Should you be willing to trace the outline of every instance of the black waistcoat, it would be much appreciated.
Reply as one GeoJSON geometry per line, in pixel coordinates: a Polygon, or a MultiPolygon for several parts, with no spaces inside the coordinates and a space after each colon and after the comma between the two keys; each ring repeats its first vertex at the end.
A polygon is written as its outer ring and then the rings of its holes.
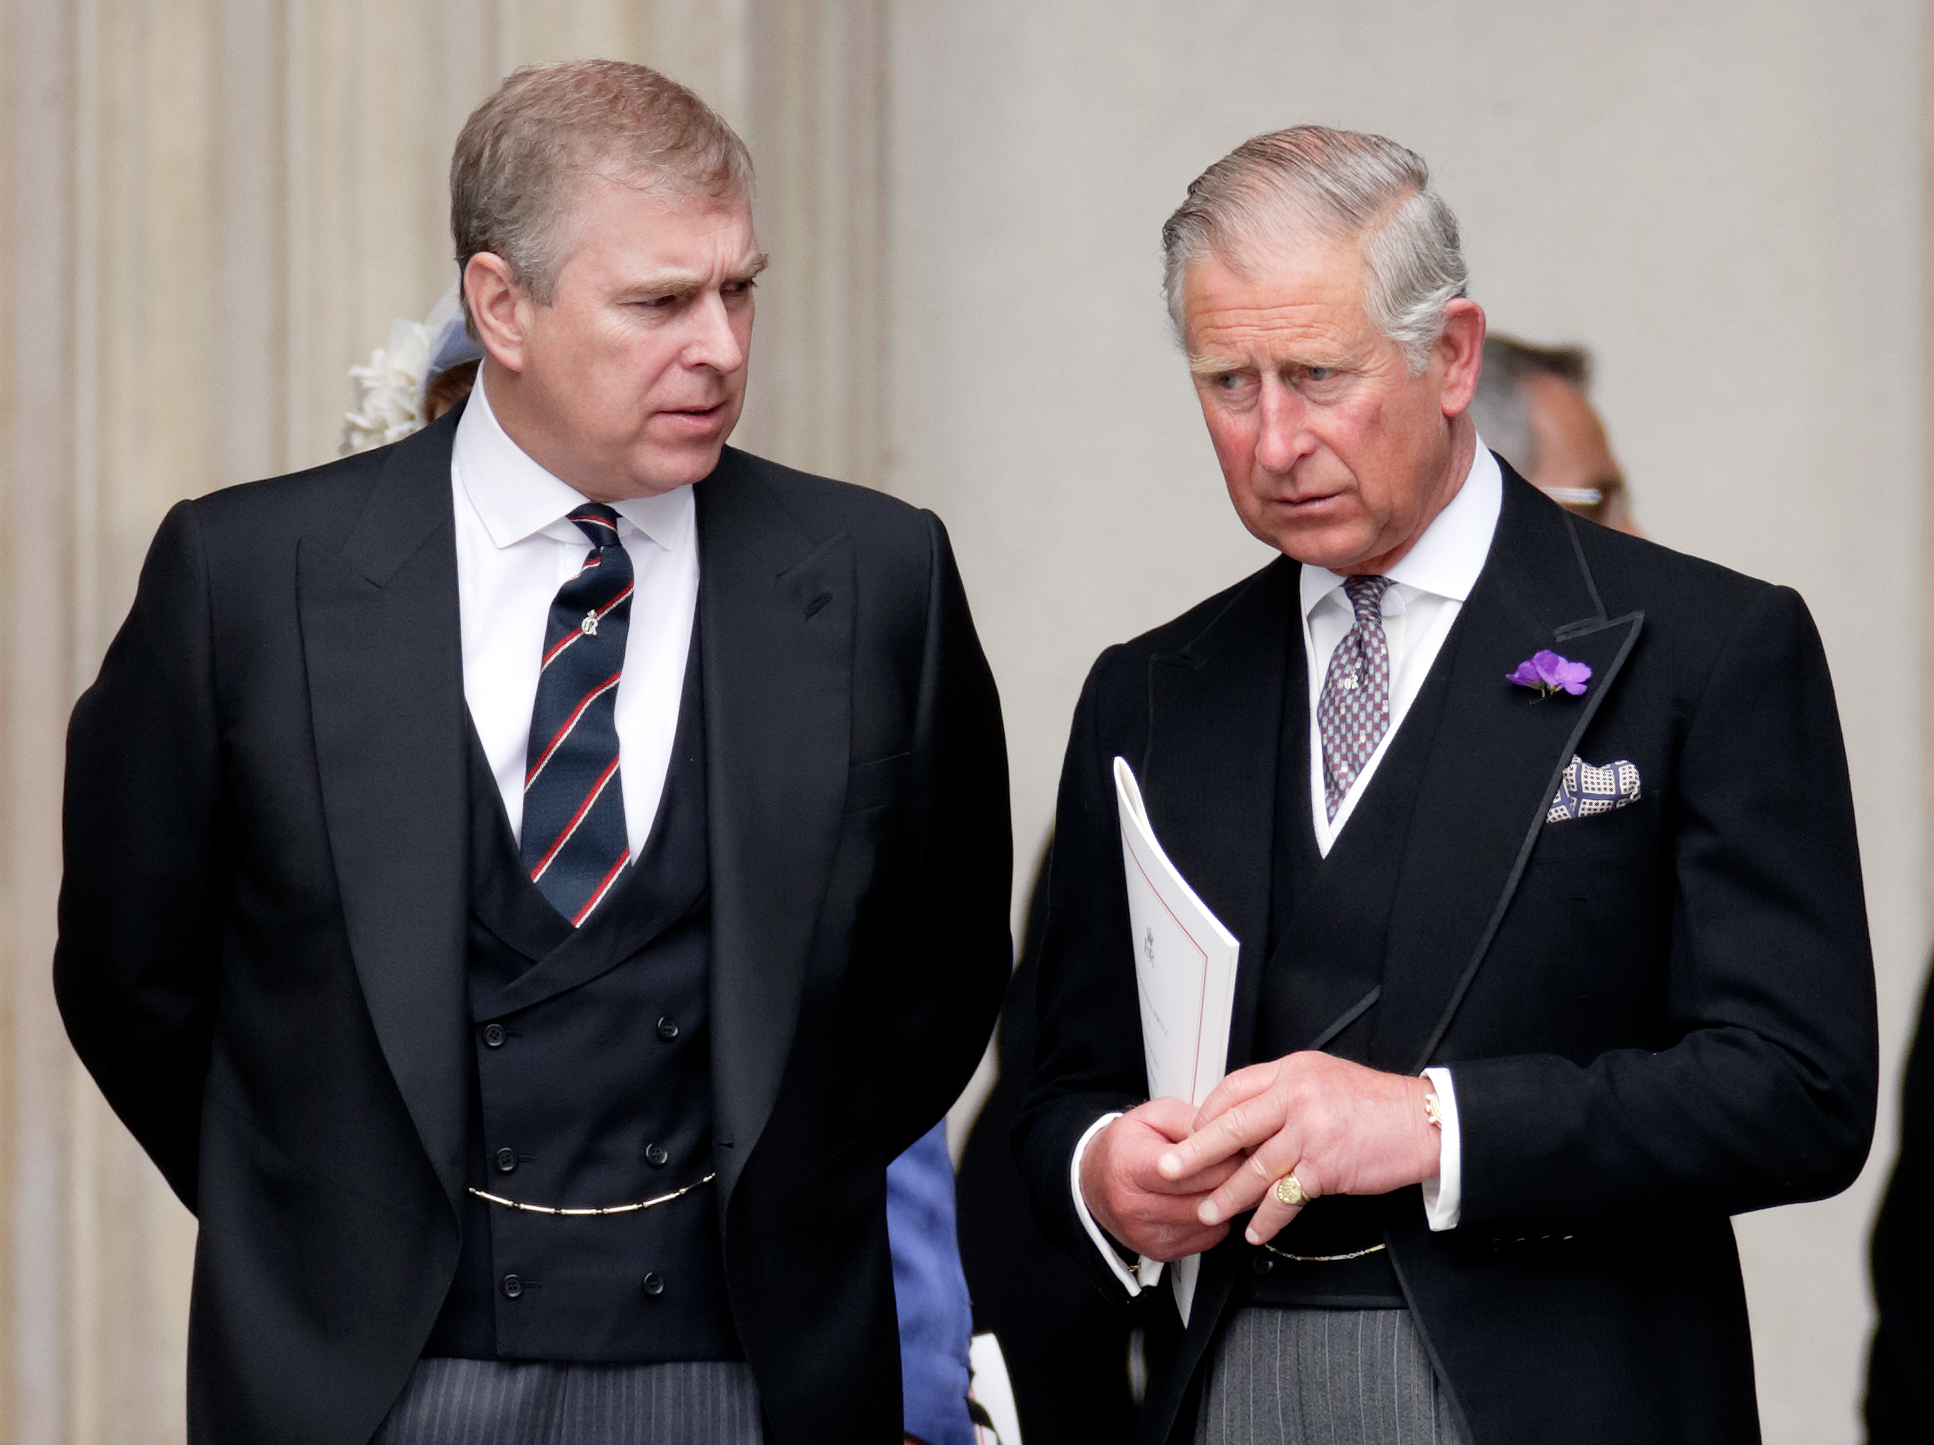
{"type": "MultiPolygon", "coordinates": [[[[648,1199],[697,1182],[713,1169],[709,1025],[710,932],[702,710],[694,644],[665,789],[644,854],[579,930],[573,930],[527,878],[481,746],[471,737],[471,899],[468,980],[475,1068],[471,1093],[471,1185],[502,1198],[559,1207],[609,1206],[648,1199]]],[[[702,1185],[674,1201],[630,1213],[575,1219],[515,1211],[466,1194],[459,1273],[424,1353],[482,1358],[639,1362],[744,1358],[727,1305],[714,1185],[702,1185]]]]}
{"type": "MultiPolygon", "coordinates": [[[[1310,749],[1321,745],[1310,735],[1306,669],[1295,665],[1286,670],[1283,737],[1279,759],[1270,912],[1270,943],[1259,993],[1253,1059],[1268,1060],[1311,1048],[1367,1065],[1389,1067],[1373,1058],[1376,1001],[1381,991],[1388,924],[1410,831],[1415,800],[1445,698],[1452,646],[1449,639],[1327,857],[1318,853],[1311,816],[1310,749]]],[[[1343,1262],[1300,1263],[1257,1249],[1251,1262],[1250,1298],[1257,1303],[1311,1307],[1399,1307],[1404,1301],[1386,1250],[1343,1262]]],[[[1382,1243],[1386,1216],[1423,1209],[1418,1188],[1378,1197],[1338,1196],[1315,1201],[1271,1241],[1278,1249],[1305,1256],[1346,1255],[1382,1243]]]]}

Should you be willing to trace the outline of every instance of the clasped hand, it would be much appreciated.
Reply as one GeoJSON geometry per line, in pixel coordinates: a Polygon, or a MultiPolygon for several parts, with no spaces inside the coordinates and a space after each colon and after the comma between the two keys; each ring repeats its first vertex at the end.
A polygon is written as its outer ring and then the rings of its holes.
{"type": "Polygon", "coordinates": [[[1252,1245],[1270,1240],[1300,1211],[1276,1198],[1274,1183],[1293,1172],[1310,1199],[1332,1194],[1380,1194],[1438,1176],[1439,1138],[1424,1107],[1429,1084],[1421,1078],[1384,1073],[1317,1052],[1302,1052],[1227,1075],[1198,1111],[1177,1099],[1154,1099],[1114,1120],[1092,1140],[1081,1161],[1081,1188],[1090,1211],[1111,1237],[1151,1259],[1170,1260],[1206,1250],[1226,1236],[1232,1216],[1255,1209],[1244,1235],[1252,1245]]]}

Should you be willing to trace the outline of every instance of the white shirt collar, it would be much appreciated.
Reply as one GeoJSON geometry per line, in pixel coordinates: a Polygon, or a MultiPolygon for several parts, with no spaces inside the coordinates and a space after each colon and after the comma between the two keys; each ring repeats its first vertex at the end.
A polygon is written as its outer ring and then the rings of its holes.
{"type": "MultiPolygon", "coordinates": [[[[1461,487],[1407,553],[1385,573],[1395,583],[1461,603],[1467,599],[1487,558],[1501,509],[1502,477],[1495,457],[1479,437],[1470,469],[1461,487]]],[[[1303,613],[1306,618],[1324,598],[1344,584],[1344,576],[1306,563],[1301,570],[1300,596],[1303,613]]]]}
{"type": "MultiPolygon", "coordinates": [[[[495,546],[503,549],[561,524],[570,529],[564,540],[578,540],[574,525],[563,522],[570,512],[588,499],[532,459],[504,430],[488,403],[485,383],[488,364],[481,368],[458,426],[452,455],[455,474],[495,546]]],[[[667,492],[613,503],[614,510],[642,534],[669,552],[682,545],[696,518],[692,486],[684,485],[667,492]]]]}

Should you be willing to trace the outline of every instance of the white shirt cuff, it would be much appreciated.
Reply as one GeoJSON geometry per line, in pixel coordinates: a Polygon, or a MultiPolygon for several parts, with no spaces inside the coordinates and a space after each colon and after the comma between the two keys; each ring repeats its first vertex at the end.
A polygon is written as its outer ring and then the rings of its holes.
{"type": "Polygon", "coordinates": [[[1092,1139],[1110,1123],[1121,1116],[1121,1110],[1102,1115],[1096,1119],[1081,1136],[1073,1152],[1070,1171],[1070,1185],[1076,1211],[1087,1233],[1114,1275],[1123,1285],[1131,1297],[1139,1295],[1143,1286],[1135,1274],[1130,1271],[1092,1215],[1083,1196],[1080,1175],[1083,1156],[1092,1139]]]}
{"type": "Polygon", "coordinates": [[[1438,1178],[1422,1182],[1422,1190],[1429,1229],[1438,1232],[1456,1229],[1461,1218],[1461,1135],[1451,1070],[1434,1066],[1423,1072],[1437,1096],[1441,1116],[1440,1163],[1438,1178]]]}

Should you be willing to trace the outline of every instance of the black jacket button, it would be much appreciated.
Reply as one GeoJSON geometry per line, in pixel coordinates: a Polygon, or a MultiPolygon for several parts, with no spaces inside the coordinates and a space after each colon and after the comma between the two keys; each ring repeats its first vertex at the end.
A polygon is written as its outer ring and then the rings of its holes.
{"type": "Polygon", "coordinates": [[[1259,1253],[1252,1259],[1252,1268],[1255,1275],[1259,1277],[1266,1276],[1272,1272],[1274,1265],[1272,1259],[1265,1254],[1259,1253]]]}
{"type": "Polygon", "coordinates": [[[656,1298],[664,1293],[665,1283],[661,1275],[655,1272],[649,1272],[643,1278],[642,1287],[645,1294],[650,1297],[656,1298]]]}
{"type": "Polygon", "coordinates": [[[495,1164],[499,1171],[506,1173],[512,1172],[517,1166],[517,1156],[513,1149],[505,1147],[499,1149],[495,1155],[495,1164]]]}
{"type": "Polygon", "coordinates": [[[493,1023],[486,1026],[483,1033],[484,1042],[488,1048],[498,1048],[503,1045],[507,1037],[505,1029],[501,1025],[493,1023]]]}
{"type": "Polygon", "coordinates": [[[662,1167],[668,1163],[669,1157],[669,1151],[662,1145],[655,1142],[647,1146],[645,1153],[648,1162],[654,1167],[662,1167]]]}
{"type": "Polygon", "coordinates": [[[656,1028],[658,1035],[662,1040],[669,1041],[676,1039],[679,1033],[679,1027],[676,1021],[668,1017],[660,1017],[657,1022],[656,1028]]]}
{"type": "Polygon", "coordinates": [[[509,1274],[503,1278],[501,1286],[505,1297],[513,1299],[517,1298],[522,1294],[524,1287],[523,1281],[517,1274],[509,1274]]]}

